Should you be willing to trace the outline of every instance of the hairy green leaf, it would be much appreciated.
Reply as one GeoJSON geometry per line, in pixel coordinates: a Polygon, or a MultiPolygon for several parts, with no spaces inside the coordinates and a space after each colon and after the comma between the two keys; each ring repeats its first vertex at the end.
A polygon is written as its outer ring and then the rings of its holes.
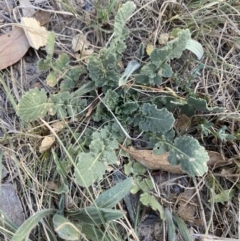
{"type": "Polygon", "coordinates": [[[142,113],[142,117],[139,126],[143,131],[150,131],[156,133],[164,133],[171,129],[173,126],[175,120],[173,116],[166,108],[158,109],[157,109],[156,105],[151,104],[147,103],[144,103],[141,109],[142,113]]]}
{"type": "Polygon", "coordinates": [[[167,224],[167,228],[168,240],[170,241],[174,241],[176,240],[175,225],[174,226],[172,215],[168,209],[166,208],[164,213],[165,213],[166,220],[167,224]]]}
{"type": "Polygon", "coordinates": [[[52,214],[56,213],[56,210],[54,209],[46,209],[48,210],[44,210],[37,212],[34,214],[29,218],[18,228],[16,232],[13,236],[11,240],[12,241],[23,241],[27,240],[28,236],[33,228],[37,225],[39,221],[40,221],[45,217],[52,214]]]}
{"type": "Polygon", "coordinates": [[[103,224],[110,221],[118,219],[124,216],[124,212],[107,208],[101,208],[93,206],[91,206],[89,207],[83,208],[76,211],[70,212],[68,212],[68,215],[74,219],[84,223],[91,224],[103,224]]]}
{"type": "Polygon", "coordinates": [[[193,241],[193,239],[192,239],[188,230],[187,226],[183,220],[175,214],[173,214],[173,220],[177,228],[178,228],[181,235],[185,241],[193,241]]]}
{"type": "Polygon", "coordinates": [[[205,149],[201,146],[197,140],[189,136],[182,136],[175,139],[173,147],[170,150],[168,160],[171,165],[180,165],[180,168],[184,171],[186,171],[189,175],[194,176],[202,176],[204,173],[208,171],[207,160],[208,162],[209,158],[208,154],[205,149]]]}
{"type": "Polygon", "coordinates": [[[144,193],[140,195],[140,200],[142,204],[146,206],[150,206],[153,210],[158,211],[162,220],[165,220],[165,216],[163,208],[160,203],[159,203],[155,197],[147,193],[144,193]]]}
{"type": "Polygon", "coordinates": [[[43,89],[39,91],[36,87],[35,89],[32,89],[26,93],[24,95],[20,101],[17,107],[17,115],[22,119],[25,121],[32,121],[45,116],[48,110],[51,106],[52,104],[48,102],[48,99],[46,93],[43,89]]]}
{"type": "Polygon", "coordinates": [[[125,180],[118,183],[117,184],[101,194],[95,201],[98,207],[103,208],[111,208],[115,206],[122,198],[129,193],[133,185],[133,181],[132,178],[129,178],[125,180]]]}
{"type": "Polygon", "coordinates": [[[71,222],[66,218],[58,214],[56,214],[53,216],[53,220],[54,228],[55,232],[57,233],[59,237],[65,240],[78,240],[81,233],[79,229],[71,222]]]}
{"type": "Polygon", "coordinates": [[[111,239],[109,238],[107,233],[106,230],[104,232],[99,229],[100,228],[94,225],[85,224],[81,224],[82,228],[82,233],[89,239],[87,240],[98,241],[102,240],[106,241],[110,241],[111,239]]]}

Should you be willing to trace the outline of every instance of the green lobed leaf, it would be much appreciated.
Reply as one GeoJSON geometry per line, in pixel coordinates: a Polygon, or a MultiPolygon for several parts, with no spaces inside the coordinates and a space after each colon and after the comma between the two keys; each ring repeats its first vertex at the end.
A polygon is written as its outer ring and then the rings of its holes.
{"type": "Polygon", "coordinates": [[[103,208],[111,208],[115,206],[118,202],[122,200],[122,198],[129,193],[133,185],[133,181],[132,178],[127,178],[127,179],[118,183],[117,184],[106,191],[103,192],[95,201],[98,207],[103,208]]]}
{"type": "Polygon", "coordinates": [[[59,56],[55,62],[53,64],[54,67],[61,72],[63,72],[69,67],[69,63],[70,59],[68,55],[65,53],[64,53],[60,55],[59,56]]]}
{"type": "Polygon", "coordinates": [[[175,119],[174,120],[173,114],[169,112],[166,108],[158,109],[157,109],[156,105],[147,103],[144,103],[141,109],[142,113],[141,122],[140,120],[139,127],[144,131],[150,131],[156,133],[164,133],[171,129],[173,127],[175,119]]]}
{"type": "Polygon", "coordinates": [[[147,193],[151,191],[154,188],[152,180],[149,178],[143,178],[143,180],[140,176],[136,176],[138,177],[135,177],[133,181],[134,183],[134,185],[131,191],[132,194],[136,194],[137,192],[141,190],[142,191],[147,193]]]}
{"type": "Polygon", "coordinates": [[[207,112],[215,112],[213,113],[220,112],[224,112],[225,108],[219,107],[208,107],[207,104],[206,100],[198,98],[190,97],[189,97],[187,101],[187,104],[193,108],[194,109],[198,109],[196,110],[207,112]]]}
{"type": "Polygon", "coordinates": [[[55,37],[55,33],[52,31],[48,33],[47,43],[45,48],[48,55],[48,59],[49,58],[51,59],[54,53],[55,37]]]}
{"type": "Polygon", "coordinates": [[[76,181],[79,185],[83,187],[87,187],[93,184],[94,182],[99,181],[102,179],[106,168],[104,162],[100,161],[101,155],[101,153],[95,153],[89,152],[91,153],[80,153],[78,157],[77,169],[75,169],[74,176],[75,174],[76,181]]]}
{"type": "Polygon", "coordinates": [[[35,89],[31,89],[31,90],[24,94],[17,107],[17,115],[22,119],[25,121],[33,121],[37,119],[45,116],[48,110],[52,105],[52,104],[48,102],[48,99],[46,93],[43,89],[41,90],[40,90],[36,88],[35,89]]]}
{"type": "Polygon", "coordinates": [[[23,241],[27,240],[28,236],[33,228],[45,217],[52,214],[56,213],[56,210],[54,209],[46,209],[48,210],[44,210],[37,212],[34,214],[29,218],[18,228],[16,232],[13,236],[11,240],[12,241],[23,241]]]}
{"type": "Polygon", "coordinates": [[[126,22],[133,12],[135,10],[136,6],[134,3],[129,1],[129,2],[124,3],[121,7],[117,13],[115,17],[114,26],[114,36],[115,42],[122,42],[122,37],[124,33],[124,27],[126,23],[126,22]]]}
{"type": "Polygon", "coordinates": [[[81,233],[79,229],[71,222],[66,218],[61,215],[57,214],[56,213],[53,217],[53,223],[55,232],[57,233],[59,237],[65,240],[78,240],[81,233]]]}
{"type": "Polygon", "coordinates": [[[191,37],[190,31],[188,29],[184,30],[183,30],[178,33],[178,37],[171,41],[167,43],[167,45],[161,49],[154,49],[150,55],[150,58],[153,64],[157,65],[155,66],[159,66],[161,65],[165,62],[175,58],[180,58],[182,54],[182,52],[186,49],[187,41],[192,38],[191,37]]]}
{"type": "Polygon", "coordinates": [[[142,204],[146,206],[150,206],[153,210],[158,211],[162,220],[165,220],[165,216],[163,208],[160,203],[159,203],[155,197],[147,193],[144,193],[140,195],[140,200],[142,204]]]}
{"type": "Polygon", "coordinates": [[[194,176],[202,176],[206,171],[207,173],[208,169],[207,163],[209,159],[209,157],[207,151],[201,146],[197,140],[192,137],[188,136],[182,136],[175,139],[173,147],[170,150],[168,160],[170,164],[174,166],[176,165],[180,165],[180,168],[184,171],[186,171],[189,175],[194,176]]]}
{"type": "Polygon", "coordinates": [[[51,71],[48,75],[46,79],[46,82],[48,86],[53,87],[58,83],[57,74],[55,71],[51,71]]]}

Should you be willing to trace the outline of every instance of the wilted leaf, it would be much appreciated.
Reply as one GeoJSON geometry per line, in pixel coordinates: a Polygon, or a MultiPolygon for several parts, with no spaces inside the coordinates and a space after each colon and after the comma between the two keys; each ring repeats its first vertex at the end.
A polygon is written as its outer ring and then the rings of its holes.
{"type": "Polygon", "coordinates": [[[204,53],[203,47],[202,46],[198,41],[191,39],[190,38],[187,42],[186,49],[187,49],[196,55],[199,60],[203,57],[204,53]]]}
{"type": "Polygon", "coordinates": [[[140,65],[137,61],[133,60],[133,61],[128,62],[128,64],[124,72],[119,80],[119,86],[121,86],[125,84],[126,84],[126,83],[128,79],[134,71],[136,71],[140,66],[140,65]]]}
{"type": "Polygon", "coordinates": [[[10,219],[18,226],[20,226],[24,221],[25,220],[22,206],[21,202],[19,198],[13,185],[14,184],[1,184],[0,193],[0,208],[7,216],[10,219]]]}
{"type": "Polygon", "coordinates": [[[159,44],[163,45],[167,44],[169,38],[169,34],[167,33],[164,33],[160,34],[158,41],[159,41],[159,44]]]}
{"type": "Polygon", "coordinates": [[[152,44],[148,44],[146,48],[146,51],[148,55],[149,57],[150,55],[154,49],[154,46],[152,44]]]}
{"type": "Polygon", "coordinates": [[[51,148],[51,147],[54,143],[55,141],[55,137],[51,136],[45,136],[47,137],[43,137],[45,138],[43,139],[39,148],[39,152],[42,153],[51,148]]]}
{"type": "Polygon", "coordinates": [[[40,23],[34,18],[28,18],[25,17],[21,18],[21,23],[23,26],[23,28],[29,43],[32,48],[38,49],[41,47],[45,46],[47,42],[48,32],[46,29],[46,28],[40,26],[40,23]]]}
{"type": "Polygon", "coordinates": [[[30,45],[27,38],[26,37],[23,29],[16,26],[13,30],[5,34],[0,36],[0,70],[8,67],[20,60],[25,54],[29,48],[31,46],[30,45]]]}

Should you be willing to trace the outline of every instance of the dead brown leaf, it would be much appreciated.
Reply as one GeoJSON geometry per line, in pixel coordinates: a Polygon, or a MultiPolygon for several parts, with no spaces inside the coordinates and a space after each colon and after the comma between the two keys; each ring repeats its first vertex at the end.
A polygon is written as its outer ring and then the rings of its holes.
{"type": "Polygon", "coordinates": [[[48,12],[42,10],[40,10],[36,12],[31,16],[34,18],[38,21],[39,21],[40,25],[42,26],[46,24],[50,21],[51,15],[51,14],[52,13],[48,12]]]}
{"type": "Polygon", "coordinates": [[[180,168],[179,166],[174,166],[170,165],[167,159],[168,159],[168,152],[165,153],[161,155],[155,155],[152,150],[137,150],[132,147],[129,149],[121,145],[120,146],[123,150],[131,155],[135,160],[139,162],[143,165],[149,169],[156,170],[161,170],[166,171],[177,174],[184,174],[184,173],[180,168]]]}
{"type": "Polygon", "coordinates": [[[28,49],[29,49],[30,45],[26,36],[23,29],[18,27],[15,27],[14,29],[6,34],[0,36],[0,70],[1,70],[10,66],[18,61],[24,56],[28,49]]]}
{"type": "Polygon", "coordinates": [[[66,126],[68,122],[66,121],[57,121],[55,122],[54,122],[51,126],[56,133],[57,133],[66,127],[66,126]]]}
{"type": "Polygon", "coordinates": [[[222,166],[228,165],[232,163],[232,161],[225,159],[224,159],[220,153],[212,151],[208,151],[209,158],[208,165],[210,167],[214,170],[216,168],[222,166]]]}
{"type": "Polygon", "coordinates": [[[189,221],[187,222],[193,223],[194,221],[195,214],[197,210],[197,197],[195,196],[193,197],[195,190],[193,189],[187,189],[182,193],[181,193],[178,199],[178,215],[185,221],[189,221]]]}
{"type": "MultiPolygon", "coordinates": [[[[165,153],[161,155],[155,155],[152,150],[137,150],[132,147],[129,149],[119,144],[122,149],[126,152],[130,154],[134,159],[149,169],[154,170],[161,170],[166,171],[177,174],[182,174],[186,173],[182,171],[179,166],[172,166],[168,161],[168,152],[165,153]]],[[[209,159],[208,163],[207,163],[209,167],[213,168],[213,169],[220,166],[228,164],[229,162],[223,159],[221,155],[221,154],[212,151],[208,151],[209,159]]]]}
{"type": "Polygon", "coordinates": [[[51,148],[55,141],[55,137],[51,136],[45,136],[41,143],[40,147],[39,148],[39,152],[42,153],[51,148]]]}
{"type": "Polygon", "coordinates": [[[187,116],[183,114],[181,115],[180,115],[176,121],[176,128],[179,133],[181,133],[187,130],[191,124],[191,118],[187,117],[187,116]]]}

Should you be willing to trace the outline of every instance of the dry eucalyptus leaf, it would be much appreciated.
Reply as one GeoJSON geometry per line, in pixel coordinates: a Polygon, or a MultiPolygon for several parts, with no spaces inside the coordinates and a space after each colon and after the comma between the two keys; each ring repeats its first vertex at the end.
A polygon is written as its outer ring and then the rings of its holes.
{"type": "Polygon", "coordinates": [[[30,45],[27,38],[26,37],[23,29],[16,26],[13,30],[7,33],[0,36],[0,70],[4,69],[20,60],[25,54],[29,48],[31,46],[30,45]]]}
{"type": "Polygon", "coordinates": [[[18,226],[20,226],[25,220],[25,219],[22,206],[13,184],[1,184],[0,195],[0,208],[7,216],[9,218],[18,226]]]}
{"type": "Polygon", "coordinates": [[[45,136],[47,137],[43,137],[45,138],[43,139],[39,148],[39,152],[42,153],[51,148],[55,141],[55,137],[51,136],[45,136]]]}
{"type": "Polygon", "coordinates": [[[24,17],[22,18],[21,19],[21,23],[23,26],[23,28],[29,43],[32,48],[38,49],[46,45],[47,41],[48,32],[45,27],[40,26],[40,22],[38,21],[34,18],[28,18],[24,17]]]}
{"type": "Polygon", "coordinates": [[[132,149],[125,148],[124,146],[120,145],[120,146],[123,150],[131,155],[135,160],[139,162],[143,165],[149,169],[156,170],[161,170],[166,171],[177,174],[184,174],[184,173],[180,168],[179,166],[173,166],[169,164],[168,159],[168,152],[164,153],[160,155],[155,155],[152,150],[137,150],[132,147],[130,148],[132,149]]]}

